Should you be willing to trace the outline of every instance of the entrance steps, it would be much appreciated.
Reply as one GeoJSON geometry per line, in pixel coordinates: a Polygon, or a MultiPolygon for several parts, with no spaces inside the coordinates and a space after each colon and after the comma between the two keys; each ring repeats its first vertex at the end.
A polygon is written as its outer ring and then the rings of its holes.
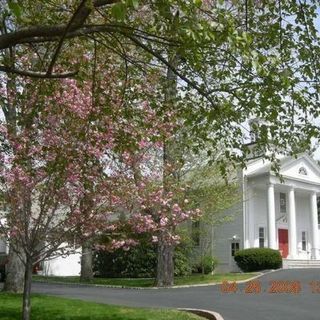
{"type": "Polygon", "coordinates": [[[320,260],[309,260],[291,259],[283,259],[283,269],[303,268],[320,268],[320,260]]]}

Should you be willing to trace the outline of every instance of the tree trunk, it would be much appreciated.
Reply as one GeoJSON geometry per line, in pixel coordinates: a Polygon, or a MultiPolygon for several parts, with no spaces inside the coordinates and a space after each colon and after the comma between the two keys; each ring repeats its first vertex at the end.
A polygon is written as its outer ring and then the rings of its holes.
{"type": "Polygon", "coordinates": [[[81,264],[81,268],[80,281],[87,282],[92,280],[93,278],[93,253],[92,248],[91,241],[88,241],[83,244],[82,249],[81,264]]]}
{"type": "Polygon", "coordinates": [[[6,275],[5,282],[3,290],[6,292],[15,293],[21,293],[23,292],[24,284],[24,271],[25,267],[18,254],[13,250],[11,244],[10,246],[9,255],[8,259],[8,263],[6,266],[6,275]]]}
{"type": "MultiPolygon", "coordinates": [[[[10,241],[8,262],[6,266],[6,277],[4,286],[3,290],[7,292],[16,293],[22,293],[24,285],[24,265],[19,256],[13,249],[13,246],[10,241]]],[[[7,83],[7,92],[8,94],[7,105],[3,106],[2,110],[3,110],[6,121],[8,128],[8,133],[12,138],[16,136],[17,127],[16,118],[17,113],[16,108],[16,104],[12,100],[13,95],[12,92],[16,92],[16,75],[9,75],[7,83]]],[[[15,65],[15,61],[14,50],[12,51],[6,51],[6,57],[12,67],[15,65]]],[[[19,249],[17,245],[14,249],[19,249]]],[[[22,253],[23,249],[18,252],[22,253]]],[[[20,254],[21,257],[25,255],[20,254]]]]}
{"type": "MultiPolygon", "coordinates": [[[[174,245],[167,243],[163,234],[158,237],[158,251],[157,268],[156,285],[160,287],[165,286],[172,286],[174,283],[174,263],[173,258],[175,246],[174,245]]],[[[176,152],[175,150],[176,140],[174,136],[169,139],[164,139],[163,144],[163,186],[165,193],[170,192],[171,184],[176,182],[178,178],[176,167],[176,152]]],[[[165,97],[165,105],[168,110],[173,110],[177,91],[177,76],[169,67],[167,70],[165,97]]],[[[167,54],[172,57],[169,60],[172,66],[177,67],[180,60],[179,56],[175,53],[171,54],[167,54]]]]}
{"type": "Polygon", "coordinates": [[[171,286],[174,284],[174,264],[173,259],[174,251],[174,247],[172,244],[168,244],[162,240],[159,236],[158,249],[157,272],[156,282],[156,286],[160,287],[171,286]]]}
{"type": "Polygon", "coordinates": [[[31,296],[32,274],[32,269],[33,265],[32,260],[28,257],[26,261],[25,272],[24,284],[23,299],[23,305],[22,320],[30,320],[31,306],[31,296]]]}

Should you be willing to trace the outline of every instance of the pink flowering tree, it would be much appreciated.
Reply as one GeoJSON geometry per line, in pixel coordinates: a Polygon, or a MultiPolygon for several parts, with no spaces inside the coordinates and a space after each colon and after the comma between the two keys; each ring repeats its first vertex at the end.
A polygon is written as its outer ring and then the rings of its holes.
{"type": "MultiPolygon", "coordinates": [[[[176,158],[177,162],[166,160],[164,156],[167,142],[177,136],[181,128],[177,114],[172,108],[167,107],[161,115],[153,110],[148,102],[144,101],[140,105],[139,119],[143,119],[145,126],[139,126],[131,122],[126,129],[131,135],[136,135],[136,145],[133,150],[128,149],[123,151],[121,159],[121,165],[126,175],[132,177],[130,191],[127,195],[127,202],[123,202],[124,210],[129,218],[126,220],[130,231],[128,236],[143,233],[149,234],[151,241],[157,244],[158,250],[157,277],[156,284],[160,286],[168,286],[173,284],[174,265],[173,260],[174,248],[180,241],[178,226],[191,219],[197,219],[200,215],[200,210],[192,208],[186,198],[186,188],[182,180],[170,177],[179,174],[183,166],[180,162],[182,159],[179,154],[176,158]]],[[[113,239],[106,248],[110,249],[127,248],[128,244],[122,239],[113,239]]]]}
{"type": "Polygon", "coordinates": [[[126,179],[125,174],[118,180],[115,157],[116,139],[123,129],[120,121],[116,120],[117,95],[111,92],[104,92],[109,99],[113,99],[113,113],[106,112],[101,103],[108,109],[108,102],[103,95],[100,101],[93,101],[91,83],[82,81],[81,87],[75,80],[63,80],[56,82],[38,84],[30,81],[24,81],[23,92],[19,95],[9,97],[17,106],[17,124],[14,131],[5,121],[1,122],[1,148],[0,152],[1,170],[0,174],[2,192],[9,209],[1,214],[0,233],[6,236],[13,248],[22,248],[22,252],[18,250],[25,267],[25,278],[23,308],[23,319],[30,319],[30,296],[32,268],[35,263],[56,255],[72,253],[76,236],[79,245],[99,230],[103,230],[108,224],[110,215],[119,204],[119,190],[126,179]]]}
{"type": "MultiPolygon", "coordinates": [[[[5,81],[1,84],[4,99],[10,100],[11,104],[16,106],[16,122],[13,127],[9,121],[2,121],[1,126],[0,172],[2,192],[10,210],[1,213],[1,234],[5,235],[24,263],[25,269],[25,278],[23,308],[23,320],[30,319],[30,297],[32,268],[35,263],[56,255],[73,253],[75,241],[78,247],[98,233],[109,232],[111,240],[110,246],[103,249],[127,248],[137,243],[131,234],[119,233],[118,214],[123,211],[132,231],[139,233],[148,232],[153,241],[157,242],[161,236],[162,241],[171,245],[180,242],[175,227],[198,213],[187,210],[182,191],[177,185],[174,192],[168,193],[163,190],[163,139],[173,134],[177,127],[174,113],[167,111],[161,114],[144,99],[154,92],[152,86],[145,86],[138,80],[132,88],[144,92],[130,104],[123,104],[122,91],[111,81],[118,81],[113,69],[101,74],[94,87],[92,81],[79,81],[68,79],[51,82],[47,81],[41,83],[25,79],[20,81],[21,93],[14,95],[5,81]]],[[[151,82],[157,82],[157,76],[151,82]]]]}

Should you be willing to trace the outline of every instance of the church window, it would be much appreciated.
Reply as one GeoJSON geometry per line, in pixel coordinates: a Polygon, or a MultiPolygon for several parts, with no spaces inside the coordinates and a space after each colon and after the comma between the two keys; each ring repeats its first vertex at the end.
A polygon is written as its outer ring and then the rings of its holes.
{"type": "Polygon", "coordinates": [[[303,175],[307,175],[307,171],[305,167],[300,167],[299,170],[299,174],[303,175]]]}
{"type": "Polygon", "coordinates": [[[285,213],[287,212],[286,199],[286,194],[284,193],[280,193],[280,211],[281,213],[285,213]]]}

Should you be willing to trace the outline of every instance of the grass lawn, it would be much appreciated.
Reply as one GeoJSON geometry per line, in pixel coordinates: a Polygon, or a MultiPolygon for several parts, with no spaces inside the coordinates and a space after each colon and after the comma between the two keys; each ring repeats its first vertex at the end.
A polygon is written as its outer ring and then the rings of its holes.
{"type": "MultiPolygon", "coordinates": [[[[120,306],[107,305],[70,299],[65,299],[40,295],[33,295],[31,301],[32,305],[31,316],[31,320],[42,320],[46,319],[55,320],[200,320],[200,317],[187,313],[174,310],[162,309],[132,308],[120,306]]],[[[8,294],[0,293],[0,320],[19,320],[21,316],[21,311],[22,296],[15,294],[8,294]]]]}
{"type": "MultiPolygon", "coordinates": [[[[207,275],[195,274],[190,276],[182,277],[175,277],[175,285],[180,285],[203,284],[221,282],[225,280],[229,281],[233,281],[244,280],[252,277],[258,274],[255,273],[229,273],[225,274],[221,274],[207,275]]],[[[110,285],[118,286],[135,287],[152,287],[154,284],[154,279],[116,278],[94,278],[91,284],[110,285]]],[[[48,277],[36,275],[32,277],[35,281],[40,280],[51,282],[58,282],[79,283],[79,277],[62,277],[50,276],[48,277]]]]}

